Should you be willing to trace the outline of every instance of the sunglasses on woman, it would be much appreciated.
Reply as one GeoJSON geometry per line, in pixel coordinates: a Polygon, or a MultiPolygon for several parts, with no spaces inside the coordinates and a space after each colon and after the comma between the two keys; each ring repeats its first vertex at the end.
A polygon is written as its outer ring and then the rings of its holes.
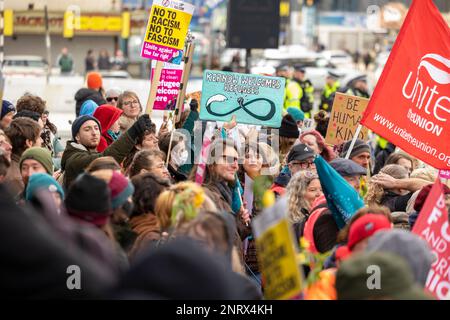
{"type": "Polygon", "coordinates": [[[118,101],[118,97],[108,97],[106,98],[107,102],[112,102],[114,99],[114,101],[118,101]]]}

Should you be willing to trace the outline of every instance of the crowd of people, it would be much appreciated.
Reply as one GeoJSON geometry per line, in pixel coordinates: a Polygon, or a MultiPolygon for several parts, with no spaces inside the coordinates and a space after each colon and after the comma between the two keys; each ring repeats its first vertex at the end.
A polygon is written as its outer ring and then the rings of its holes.
{"type": "MultiPolygon", "coordinates": [[[[124,55],[122,50],[118,49],[112,57],[106,49],[101,49],[98,54],[97,58],[93,49],[89,49],[86,54],[84,61],[84,69],[86,74],[92,71],[96,71],[127,70],[128,61],[124,55]]],[[[56,60],[56,65],[60,70],[61,75],[72,75],[74,71],[75,62],[73,57],[70,53],[67,47],[63,47],[61,51],[56,60]]]]}
{"type": "MultiPolygon", "coordinates": [[[[86,78],[86,86],[75,94],[76,116],[71,128],[71,137],[65,146],[61,145],[57,129],[51,122],[46,103],[42,98],[29,93],[23,95],[14,105],[3,99],[0,122],[0,245],[2,284],[11,297],[45,298],[196,299],[262,299],[264,292],[264,273],[258,260],[259,253],[253,233],[252,222],[264,210],[252,194],[243,196],[260,176],[267,175],[277,199],[286,201],[285,213],[291,223],[296,242],[306,241],[310,253],[330,253],[321,271],[320,288],[307,287],[301,297],[307,299],[431,299],[424,291],[425,280],[434,259],[426,242],[410,231],[437,176],[437,171],[400,150],[379,136],[368,142],[357,139],[346,160],[351,141],[332,147],[325,142],[326,123],[318,121],[315,128],[303,130],[305,114],[298,103],[291,105],[288,97],[280,128],[267,128],[263,136],[258,129],[235,123],[216,124],[206,163],[197,163],[202,150],[190,143],[195,135],[205,135],[206,124],[199,120],[199,103],[194,98],[186,101],[181,121],[170,130],[166,122],[159,129],[148,115],[143,113],[143,107],[136,93],[118,88],[104,88],[101,75],[91,71],[86,78]],[[314,160],[320,156],[359,193],[366,206],[355,213],[349,223],[342,228],[335,221],[324,196],[314,160]],[[376,264],[383,268],[381,290],[366,288],[367,266],[376,264]],[[69,290],[66,269],[74,265],[81,269],[81,290],[69,290]],[[194,130],[194,123],[201,123],[200,130],[194,130]]],[[[450,189],[446,188],[447,210],[450,205],[450,189]]],[[[313,270],[302,268],[306,275],[313,270]]]]}

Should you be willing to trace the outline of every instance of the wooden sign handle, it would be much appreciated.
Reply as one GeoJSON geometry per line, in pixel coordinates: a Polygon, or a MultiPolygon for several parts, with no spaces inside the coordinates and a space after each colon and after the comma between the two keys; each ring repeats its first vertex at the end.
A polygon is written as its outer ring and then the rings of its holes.
{"type": "Polygon", "coordinates": [[[184,59],[185,62],[183,70],[182,80],[180,84],[180,89],[177,96],[175,112],[175,123],[179,123],[181,116],[181,106],[183,105],[186,93],[188,79],[189,79],[190,72],[192,64],[192,60],[194,49],[194,45],[191,41],[187,45],[186,53],[184,59]]]}
{"type": "Polygon", "coordinates": [[[156,97],[157,93],[157,89],[160,83],[160,78],[164,63],[161,61],[157,61],[153,76],[151,83],[151,86],[149,96],[147,102],[146,109],[145,113],[151,115],[156,97]]]}
{"type": "Polygon", "coordinates": [[[354,135],[348,150],[346,154],[345,159],[349,159],[351,152],[352,151],[357,139],[361,131],[363,125],[359,124],[354,135]]]}

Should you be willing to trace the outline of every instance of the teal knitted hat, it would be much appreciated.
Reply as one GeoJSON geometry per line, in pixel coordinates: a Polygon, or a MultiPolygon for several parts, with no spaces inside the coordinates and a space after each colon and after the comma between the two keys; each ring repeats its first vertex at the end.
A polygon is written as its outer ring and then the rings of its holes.
{"type": "Polygon", "coordinates": [[[28,184],[26,188],[25,198],[28,202],[34,197],[37,191],[41,189],[59,193],[62,199],[64,199],[64,192],[62,188],[59,184],[53,177],[48,174],[44,173],[36,173],[30,176],[28,184]]]}
{"type": "Polygon", "coordinates": [[[296,122],[299,121],[303,121],[305,117],[304,112],[298,108],[290,107],[287,110],[288,114],[290,114],[296,122]]]}

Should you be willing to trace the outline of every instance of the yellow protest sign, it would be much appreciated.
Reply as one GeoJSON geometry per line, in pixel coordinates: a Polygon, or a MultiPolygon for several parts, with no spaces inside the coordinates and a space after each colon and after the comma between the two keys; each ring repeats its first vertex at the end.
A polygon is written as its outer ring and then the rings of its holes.
{"type": "Polygon", "coordinates": [[[182,59],[176,59],[182,55],[179,51],[183,49],[185,40],[194,9],[193,5],[179,1],[155,0],[152,6],[142,47],[141,56],[145,58],[161,61],[179,64],[177,61],[182,59]]]}
{"type": "MultiPolygon", "coordinates": [[[[333,145],[338,145],[344,142],[352,139],[361,120],[362,115],[368,104],[369,99],[340,93],[336,93],[328,126],[326,137],[325,139],[328,144],[333,145]]],[[[358,137],[360,139],[365,141],[368,140],[368,128],[363,127],[358,137]]]]}
{"type": "Polygon", "coordinates": [[[289,223],[283,209],[279,207],[284,203],[277,202],[275,206],[266,210],[254,220],[253,226],[256,239],[256,246],[258,254],[258,259],[262,270],[264,293],[266,299],[276,299],[281,300],[298,298],[301,293],[302,287],[303,277],[296,259],[296,248],[293,241],[294,237],[289,223]]]}

